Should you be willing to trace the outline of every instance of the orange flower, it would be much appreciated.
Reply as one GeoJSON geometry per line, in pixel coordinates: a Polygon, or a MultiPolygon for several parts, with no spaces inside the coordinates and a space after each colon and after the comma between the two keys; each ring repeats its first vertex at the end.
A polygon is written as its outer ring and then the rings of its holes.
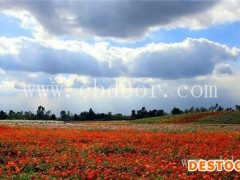
{"type": "Polygon", "coordinates": [[[214,159],[221,158],[231,159],[233,155],[235,160],[240,158],[240,153],[239,132],[232,132],[212,131],[211,133],[203,131],[193,132],[180,132],[176,133],[166,132],[137,131],[128,129],[103,131],[85,130],[69,128],[61,129],[42,128],[4,127],[0,126],[0,179],[10,179],[19,174],[33,173],[31,179],[51,179],[54,177],[56,179],[96,179],[100,177],[102,179],[155,179],[159,178],[170,179],[219,179],[230,176],[234,178],[239,176],[238,172],[219,172],[215,171],[208,174],[201,172],[187,172],[187,167],[182,165],[182,159],[214,159]]]}

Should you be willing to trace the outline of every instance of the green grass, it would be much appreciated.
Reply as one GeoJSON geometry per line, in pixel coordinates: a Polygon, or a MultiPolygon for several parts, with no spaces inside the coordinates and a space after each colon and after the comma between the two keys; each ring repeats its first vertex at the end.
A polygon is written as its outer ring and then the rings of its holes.
{"type": "Polygon", "coordinates": [[[169,116],[161,116],[157,117],[152,117],[140,119],[136,119],[136,120],[129,121],[130,123],[143,124],[149,124],[158,123],[167,118],[169,116]]]}
{"type": "Polygon", "coordinates": [[[153,117],[146,118],[129,121],[132,123],[141,124],[147,124],[162,123],[176,123],[177,121],[185,116],[187,116],[187,114],[183,114],[179,115],[169,115],[165,116],[153,117]]]}
{"type": "Polygon", "coordinates": [[[26,172],[28,173],[17,174],[12,177],[13,178],[9,178],[6,176],[0,176],[1,179],[4,179],[9,180],[7,179],[11,180],[9,179],[14,180],[24,180],[37,179],[41,179],[37,173],[31,172],[26,172]]]}
{"type": "MultiPolygon", "coordinates": [[[[222,114],[218,115],[214,115],[201,118],[197,120],[193,123],[200,123],[205,124],[203,123],[210,124],[240,124],[240,111],[235,111],[231,112],[226,112],[222,114]]],[[[180,115],[170,115],[157,117],[153,117],[140,119],[130,121],[130,123],[141,124],[147,124],[166,123],[176,123],[181,119],[188,116],[192,116],[194,114],[182,114],[180,115]]]]}
{"type": "Polygon", "coordinates": [[[240,112],[238,111],[234,111],[236,112],[231,112],[225,113],[221,115],[205,117],[200,119],[195,122],[199,123],[216,124],[240,124],[240,112]]]}

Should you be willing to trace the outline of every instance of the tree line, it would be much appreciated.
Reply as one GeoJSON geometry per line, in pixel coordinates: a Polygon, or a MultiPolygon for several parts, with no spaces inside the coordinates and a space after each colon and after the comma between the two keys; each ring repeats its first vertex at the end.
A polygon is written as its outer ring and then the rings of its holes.
{"type": "MultiPolygon", "coordinates": [[[[0,120],[7,120],[5,119],[12,120],[50,120],[73,121],[84,121],[91,120],[89,121],[100,120],[131,120],[152,117],[162,116],[169,115],[162,109],[158,109],[148,110],[144,107],[138,110],[133,110],[131,111],[131,115],[124,115],[120,113],[114,114],[110,112],[106,113],[95,113],[91,107],[88,111],[84,111],[78,114],[73,114],[69,111],[62,110],[59,117],[58,117],[49,110],[47,111],[44,107],[40,105],[35,113],[28,111],[22,112],[24,111],[16,112],[12,111],[14,110],[10,110],[8,113],[2,110],[0,112],[0,120]]],[[[221,106],[217,104],[208,108],[202,107],[192,107],[188,109],[182,110],[179,108],[175,107],[169,112],[173,115],[177,114],[181,114],[205,112],[224,111],[240,111],[240,105],[235,105],[235,109],[231,108],[225,108],[225,109],[221,106]]]]}

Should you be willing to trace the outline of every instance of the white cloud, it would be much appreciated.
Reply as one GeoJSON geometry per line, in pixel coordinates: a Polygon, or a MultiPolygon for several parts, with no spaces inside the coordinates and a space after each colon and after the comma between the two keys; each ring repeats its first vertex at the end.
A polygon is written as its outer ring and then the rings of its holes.
{"type": "Polygon", "coordinates": [[[10,90],[14,89],[14,81],[0,81],[0,89],[3,90],[10,90]]]}
{"type": "Polygon", "coordinates": [[[240,20],[240,11],[239,0],[223,0],[221,1],[211,8],[201,13],[192,14],[191,16],[182,17],[166,25],[160,26],[158,27],[163,28],[177,28],[182,27],[196,30],[208,28],[210,26],[211,26],[228,23],[239,22],[240,20]]]}
{"type": "Polygon", "coordinates": [[[70,76],[65,75],[65,76],[62,74],[58,74],[60,75],[56,75],[54,78],[54,79],[58,85],[59,84],[64,85],[66,87],[70,87],[74,86],[75,83],[78,82],[84,85],[84,84],[88,84],[90,80],[90,78],[86,76],[79,76],[74,74],[68,75],[70,76]]]}
{"type": "Polygon", "coordinates": [[[18,9],[14,8],[16,9],[10,9],[4,10],[0,13],[2,13],[7,16],[10,16],[16,18],[20,20],[20,27],[31,31],[34,38],[38,40],[48,39],[50,36],[44,29],[44,28],[36,19],[31,13],[30,11],[18,9]]]}
{"type": "Polygon", "coordinates": [[[218,64],[215,66],[214,73],[215,74],[226,74],[231,75],[233,73],[233,69],[232,65],[228,64],[218,64]]]}
{"type": "Polygon", "coordinates": [[[12,97],[17,95],[17,93],[14,88],[15,81],[13,80],[1,80],[0,83],[0,94],[1,100],[2,102],[2,97],[10,97],[10,96],[12,97]]]}
{"type": "Polygon", "coordinates": [[[79,88],[73,87],[76,81],[81,79],[83,80],[87,80],[88,85],[92,88],[92,82],[94,78],[88,77],[83,77],[76,75],[59,75],[53,76],[46,74],[42,74],[36,73],[31,81],[28,73],[18,73],[18,77],[12,75],[12,79],[7,75],[9,80],[0,81],[0,93],[1,99],[0,104],[2,108],[10,107],[16,109],[23,108],[22,101],[27,102],[24,105],[24,110],[33,110],[30,108],[35,107],[34,111],[40,103],[49,109],[53,110],[53,112],[59,113],[60,109],[65,109],[78,113],[83,110],[87,110],[91,107],[98,112],[110,111],[130,114],[131,109],[138,109],[145,105],[147,109],[158,108],[162,108],[169,111],[174,106],[182,108],[188,108],[192,106],[200,106],[209,107],[217,103],[225,107],[233,106],[239,102],[239,90],[240,86],[236,83],[240,77],[235,71],[231,76],[224,74],[215,74],[203,76],[189,79],[169,80],[163,80],[156,78],[132,78],[126,77],[114,78],[104,78],[106,79],[97,78],[97,85],[103,85],[103,83],[107,83],[104,90],[97,89],[96,96],[94,94],[94,89],[84,91],[81,93],[89,98],[84,99],[80,92],[79,88]],[[26,99],[24,92],[19,90],[11,93],[17,82],[22,85],[36,83],[38,84],[45,81],[44,79],[49,77],[50,76],[54,79],[53,85],[55,82],[55,78],[58,79],[60,84],[64,83],[69,86],[64,91],[61,98],[51,99],[53,98],[43,98],[36,96],[26,99]],[[217,85],[218,93],[218,98],[206,98],[202,97],[198,98],[193,98],[191,95],[191,89],[194,85],[198,85],[202,86],[207,85],[217,85]],[[188,98],[178,98],[177,91],[178,87],[183,84],[188,86],[188,98]],[[140,98],[135,97],[137,92],[140,96],[145,93],[139,89],[136,89],[136,85],[142,85],[147,88],[147,92],[146,97],[140,98]],[[107,88],[115,83],[114,79],[120,82],[120,87],[108,89],[107,88]],[[155,87],[154,94],[154,98],[152,98],[152,91],[151,87],[155,87]],[[12,104],[12,100],[10,100],[9,96],[14,96],[14,104],[12,104]],[[113,96],[118,90],[118,98],[113,96]],[[69,98],[65,98],[65,93],[69,94],[69,98]],[[107,108],[101,105],[103,104],[107,104],[107,108]],[[164,98],[164,94],[167,94],[167,98],[164,98]],[[104,96],[100,97],[103,91],[104,96]],[[5,96],[9,99],[4,100],[5,96]],[[109,96],[109,91],[112,96],[114,97],[109,96]],[[7,100],[11,102],[7,103],[6,104],[7,100]],[[66,103],[66,99],[68,102],[72,103],[66,103]]]}
{"type": "Polygon", "coordinates": [[[20,42],[21,44],[21,39],[17,38],[11,38],[1,37],[0,35],[0,55],[18,55],[19,53],[20,48],[21,50],[20,42]]]}
{"type": "Polygon", "coordinates": [[[0,75],[4,75],[5,73],[5,71],[0,68],[0,75]]]}
{"type": "Polygon", "coordinates": [[[122,2],[117,2],[105,1],[88,4],[90,2],[60,2],[56,1],[44,2],[27,2],[23,1],[19,2],[11,1],[3,1],[1,8],[5,14],[16,17],[21,20],[21,27],[32,30],[34,37],[41,40],[50,39],[50,35],[72,35],[78,38],[88,37],[92,37],[120,39],[135,39],[147,35],[152,31],[162,28],[166,29],[183,27],[191,29],[201,29],[215,25],[235,22],[239,22],[240,16],[240,8],[238,0],[224,0],[220,1],[175,2],[153,1],[151,3],[126,1],[122,2]],[[136,11],[131,11],[133,7],[136,11]]]}
{"type": "Polygon", "coordinates": [[[51,43],[51,41],[39,42],[29,38],[3,39],[0,40],[12,48],[5,48],[3,56],[0,56],[1,62],[0,67],[4,70],[36,72],[44,72],[52,74],[64,73],[71,74],[76,74],[84,76],[103,77],[117,77],[121,76],[142,77],[156,77],[164,79],[190,78],[195,76],[199,76],[212,73],[216,65],[229,62],[237,59],[240,53],[239,49],[235,47],[231,48],[225,45],[210,41],[206,39],[193,39],[189,38],[180,43],[153,43],[137,48],[129,48],[113,47],[106,43],[96,43],[92,45],[84,42],[72,41],[56,41],[59,43],[51,43]],[[10,55],[5,55],[13,53],[18,53],[18,56],[10,55]],[[74,51],[71,47],[75,47],[74,51]]]}

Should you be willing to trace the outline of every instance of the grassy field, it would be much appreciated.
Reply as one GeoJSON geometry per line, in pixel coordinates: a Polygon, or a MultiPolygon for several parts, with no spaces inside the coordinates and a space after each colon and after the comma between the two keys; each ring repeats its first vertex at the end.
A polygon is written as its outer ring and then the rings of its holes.
{"type": "Polygon", "coordinates": [[[230,112],[223,114],[215,116],[211,116],[202,118],[198,120],[197,119],[197,123],[205,123],[210,124],[208,123],[215,124],[240,124],[240,112],[238,111],[236,112],[230,112]]]}
{"type": "Polygon", "coordinates": [[[183,114],[179,115],[171,115],[156,117],[145,118],[131,121],[131,123],[135,123],[139,124],[137,123],[144,124],[148,124],[163,123],[177,123],[179,120],[189,116],[188,114],[183,114]]]}
{"type": "Polygon", "coordinates": [[[147,118],[135,120],[131,121],[131,123],[142,124],[171,123],[198,123],[217,124],[240,124],[240,112],[238,111],[233,111],[231,112],[212,112],[188,114],[174,115],[163,116],[159,117],[147,118]]]}

